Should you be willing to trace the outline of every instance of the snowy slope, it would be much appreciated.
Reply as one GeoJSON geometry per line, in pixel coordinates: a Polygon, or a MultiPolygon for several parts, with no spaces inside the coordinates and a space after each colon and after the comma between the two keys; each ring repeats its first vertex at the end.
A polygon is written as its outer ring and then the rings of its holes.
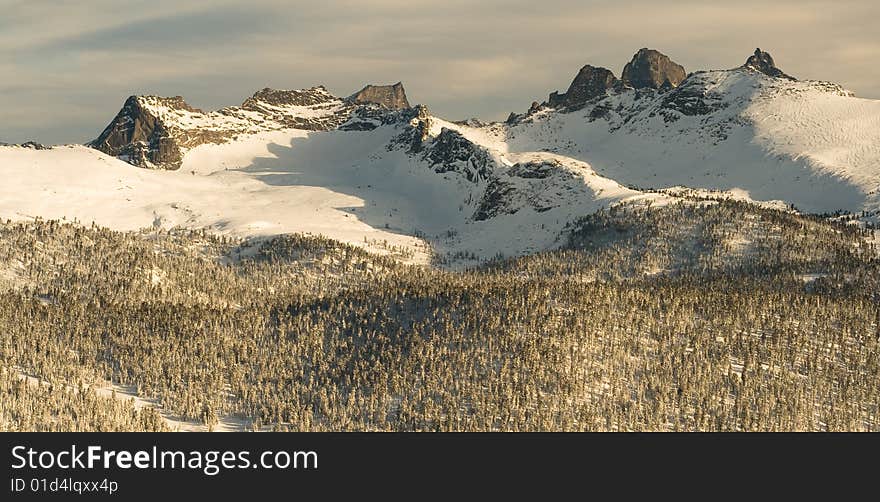
{"type": "MultiPolygon", "coordinates": [[[[348,194],[310,185],[291,187],[274,186],[262,181],[255,174],[219,171],[193,174],[188,170],[169,172],[140,169],[86,147],[57,147],[44,152],[15,148],[0,148],[0,173],[7,182],[0,184],[0,218],[15,220],[33,218],[78,220],[86,224],[93,222],[113,229],[124,230],[158,227],[167,228],[178,225],[193,228],[206,227],[215,231],[244,237],[294,232],[324,234],[341,240],[363,245],[365,240],[387,240],[389,244],[413,248],[420,243],[417,239],[367,225],[342,208],[362,207],[363,200],[348,194]]],[[[304,133],[283,132],[259,136],[225,147],[240,158],[272,157],[268,145],[285,144],[304,133]]]]}
{"type": "Polygon", "coordinates": [[[806,212],[877,210],[880,206],[877,189],[880,182],[880,101],[855,98],[837,85],[821,82],[801,82],[767,76],[754,70],[743,68],[733,70],[701,72],[691,75],[680,87],[664,93],[649,89],[631,90],[607,95],[576,112],[564,113],[545,107],[512,124],[494,124],[479,128],[453,125],[464,135],[504,153],[548,151],[590,163],[597,172],[631,187],[658,188],[677,186],[738,191],[755,200],[783,200],[806,212]]]}
{"type": "MultiPolygon", "coordinates": [[[[566,224],[578,217],[622,201],[665,202],[671,197],[634,191],[596,174],[586,163],[541,152],[502,157],[454,133],[431,127],[428,135],[419,141],[420,119],[433,123],[438,119],[408,111],[383,116],[384,124],[372,129],[340,130],[278,137],[266,146],[261,137],[219,145],[202,145],[188,154],[181,170],[210,178],[255,180],[293,195],[318,188],[356,199],[356,203],[339,204],[328,199],[302,201],[302,211],[311,211],[316,204],[326,204],[345,217],[379,231],[382,235],[413,236],[424,240],[440,261],[451,256],[473,255],[479,259],[498,255],[520,255],[563,244],[560,236],[566,224]]],[[[320,232],[352,243],[362,234],[344,235],[336,222],[320,232]]]]}
{"type": "Polygon", "coordinates": [[[0,172],[9,182],[0,186],[0,218],[67,218],[123,230],[181,225],[246,237],[295,232],[320,234],[380,252],[406,250],[407,258],[417,262],[473,255],[476,259],[528,253],[558,245],[563,227],[574,218],[624,200],[665,200],[669,197],[655,194],[645,195],[597,175],[586,164],[545,154],[525,154],[506,158],[504,163],[491,155],[486,156],[489,177],[467,179],[468,161],[447,161],[433,149],[434,138],[426,138],[422,152],[410,152],[409,136],[414,128],[404,120],[365,131],[314,132],[291,129],[245,136],[225,143],[200,145],[187,153],[179,171],[143,170],[89,148],[76,146],[60,147],[41,152],[17,147],[0,147],[0,172]],[[492,187],[505,193],[499,200],[485,200],[492,187]],[[482,208],[484,218],[474,218],[482,208]]]}

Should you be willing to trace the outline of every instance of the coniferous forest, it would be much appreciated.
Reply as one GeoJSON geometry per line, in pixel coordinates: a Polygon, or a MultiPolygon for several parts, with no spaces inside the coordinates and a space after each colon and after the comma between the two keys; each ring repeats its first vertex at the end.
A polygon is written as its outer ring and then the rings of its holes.
{"type": "Polygon", "coordinates": [[[880,273],[872,232],[838,219],[805,216],[732,201],[691,201],[654,209],[622,206],[586,217],[569,226],[560,249],[529,256],[497,259],[473,269],[408,265],[324,238],[296,235],[242,241],[189,230],[122,232],[56,221],[0,224],[0,430],[174,430],[160,412],[213,427],[230,417],[252,430],[481,431],[880,431],[880,273]],[[111,383],[129,388],[155,407],[97,392],[111,383]]]}

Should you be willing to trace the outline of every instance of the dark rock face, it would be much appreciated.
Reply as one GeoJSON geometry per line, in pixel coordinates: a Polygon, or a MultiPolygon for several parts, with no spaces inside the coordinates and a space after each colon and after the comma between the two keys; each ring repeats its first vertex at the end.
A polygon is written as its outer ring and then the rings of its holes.
{"type": "Polygon", "coordinates": [[[33,141],[28,141],[20,144],[19,146],[36,150],[47,150],[52,148],[48,147],[40,143],[33,141]]]}
{"type": "Polygon", "coordinates": [[[492,179],[487,187],[483,197],[480,202],[472,217],[474,221],[485,221],[489,219],[505,213],[511,214],[517,212],[508,210],[506,203],[517,190],[511,183],[503,181],[499,179],[492,179]]]}
{"type": "MultiPolygon", "coordinates": [[[[89,146],[138,166],[166,166],[171,169],[178,169],[182,161],[182,154],[179,146],[174,140],[161,120],[144,105],[142,99],[136,96],[131,96],[126,101],[122,109],[97,139],[91,142],[89,146]]],[[[181,96],[169,98],[151,98],[169,108],[200,112],[185,103],[181,96]]]]}
{"type": "Polygon", "coordinates": [[[689,82],[673,90],[664,96],[661,103],[660,112],[668,123],[679,119],[676,114],[668,114],[670,110],[685,116],[700,116],[709,114],[726,107],[723,96],[715,93],[709,92],[706,87],[699,82],[689,82]]]}
{"type": "Polygon", "coordinates": [[[373,106],[353,106],[347,120],[336,128],[339,130],[346,131],[369,131],[384,125],[398,124],[406,122],[411,122],[413,118],[425,113],[427,113],[427,108],[422,105],[418,105],[410,109],[396,110],[389,110],[381,107],[373,106]]]}
{"type": "MultiPolygon", "coordinates": [[[[433,120],[427,107],[423,105],[416,105],[415,107],[394,111],[389,111],[382,109],[377,110],[364,107],[356,111],[355,116],[367,112],[373,116],[373,125],[368,128],[361,128],[360,130],[372,129],[381,125],[395,124],[399,125],[403,124],[403,132],[397,135],[388,146],[389,151],[399,147],[405,147],[407,152],[411,154],[421,153],[424,149],[425,143],[429,138],[433,120]]],[[[339,129],[352,130],[347,124],[339,129]]]]}
{"type": "Polygon", "coordinates": [[[440,134],[435,137],[429,147],[424,151],[422,158],[430,163],[436,173],[457,172],[465,176],[468,181],[476,183],[490,178],[492,162],[490,155],[482,148],[476,145],[457,132],[443,127],[440,134]]]}
{"type": "Polygon", "coordinates": [[[570,109],[578,109],[591,100],[604,95],[609,90],[620,86],[620,82],[609,69],[587,65],[578,72],[565,94],[561,94],[557,92],[551,93],[549,97],[549,105],[553,107],[564,107],[570,109]]]}
{"type": "Polygon", "coordinates": [[[242,109],[256,111],[264,111],[266,104],[277,106],[309,106],[318,105],[328,101],[333,98],[322,85],[308,89],[300,90],[281,90],[266,88],[256,92],[252,97],[246,99],[241,106],[242,109]]]}
{"type": "Polygon", "coordinates": [[[749,57],[743,67],[758,71],[772,77],[789,79],[790,80],[796,80],[795,78],[788,75],[778,68],[776,66],[772,56],[768,53],[763,51],[759,48],[757,48],[752,56],[749,57]]]}
{"type": "Polygon", "coordinates": [[[411,108],[401,81],[393,85],[368,85],[356,93],[348,97],[347,100],[356,104],[376,104],[392,110],[411,108]]]}
{"type": "Polygon", "coordinates": [[[560,166],[560,162],[555,160],[547,160],[545,161],[538,161],[522,162],[514,164],[508,171],[509,176],[527,179],[545,179],[550,177],[559,171],[560,166]]]}
{"type": "Polygon", "coordinates": [[[228,108],[218,112],[233,116],[237,115],[238,110],[252,111],[257,112],[270,119],[282,127],[316,131],[324,131],[333,129],[346,122],[351,114],[351,107],[338,108],[334,113],[319,114],[315,116],[301,116],[287,112],[285,108],[294,106],[309,107],[315,110],[329,110],[339,104],[338,98],[329,93],[323,85],[307,89],[297,90],[282,90],[265,88],[257,92],[251,97],[246,99],[238,109],[228,108]]]}
{"type": "Polygon", "coordinates": [[[687,76],[684,67],[674,62],[667,56],[653,49],[642,48],[635,54],[630,62],[625,65],[622,76],[623,82],[637,89],[643,88],[664,89],[677,87],[687,76]]]}
{"type": "Polygon", "coordinates": [[[528,207],[539,213],[551,210],[559,206],[559,193],[552,189],[555,195],[549,197],[545,196],[548,187],[554,186],[550,179],[555,178],[559,181],[566,179],[574,179],[576,175],[562,168],[562,163],[554,159],[549,160],[520,162],[513,165],[504,173],[499,173],[491,177],[484,193],[472,217],[474,221],[484,221],[505,214],[515,214],[521,209],[528,207]]]}
{"type": "Polygon", "coordinates": [[[424,143],[429,137],[433,121],[427,108],[421,104],[414,108],[415,116],[410,119],[411,126],[413,125],[415,132],[411,145],[410,151],[414,153],[421,151],[424,143]]]}

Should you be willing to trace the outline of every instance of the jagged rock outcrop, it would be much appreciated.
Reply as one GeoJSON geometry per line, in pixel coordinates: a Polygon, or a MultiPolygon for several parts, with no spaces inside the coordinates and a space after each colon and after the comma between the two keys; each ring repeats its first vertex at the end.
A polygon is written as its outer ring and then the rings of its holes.
{"type": "Polygon", "coordinates": [[[411,107],[407,99],[405,91],[401,82],[391,85],[368,85],[356,93],[347,98],[348,101],[357,104],[375,104],[393,110],[405,109],[411,107]]]}
{"type": "Polygon", "coordinates": [[[325,104],[333,100],[334,97],[330,94],[324,86],[318,86],[307,89],[297,90],[284,90],[265,88],[257,92],[251,97],[246,99],[241,106],[242,109],[262,112],[267,110],[267,105],[276,107],[293,106],[311,106],[325,104]]]}
{"type": "Polygon", "coordinates": [[[695,78],[689,80],[682,85],[663,95],[657,112],[662,116],[666,122],[675,122],[682,116],[699,116],[708,115],[726,107],[730,104],[725,101],[723,95],[713,91],[703,78],[704,73],[695,78]]]}
{"type": "Polygon", "coordinates": [[[621,83],[609,69],[587,65],[578,72],[565,94],[554,92],[550,94],[548,102],[551,107],[572,109],[578,109],[591,100],[604,95],[611,89],[618,88],[621,83]]]}
{"type": "Polygon", "coordinates": [[[421,151],[424,143],[429,137],[433,121],[427,107],[419,105],[414,108],[415,114],[410,120],[410,124],[413,128],[414,132],[411,144],[410,151],[414,153],[421,151]]]}
{"type": "Polygon", "coordinates": [[[361,105],[353,108],[347,120],[336,128],[339,130],[346,131],[369,131],[384,125],[404,123],[410,121],[414,115],[418,115],[418,110],[421,105],[413,108],[401,110],[389,110],[383,107],[376,105],[361,105]]]}
{"type": "Polygon", "coordinates": [[[760,48],[756,48],[755,53],[749,57],[743,67],[746,68],[758,71],[772,77],[789,79],[790,80],[797,80],[793,77],[786,74],[776,66],[772,56],[767,52],[762,51],[760,48]]]}
{"type": "Polygon", "coordinates": [[[527,179],[545,179],[557,172],[561,164],[556,160],[544,160],[540,161],[520,162],[510,167],[507,174],[510,176],[527,179]]]}
{"type": "Polygon", "coordinates": [[[642,48],[635,54],[630,62],[625,65],[622,76],[622,82],[637,89],[643,88],[666,89],[677,87],[687,76],[684,67],[674,62],[667,56],[654,49],[642,48]]]}
{"type": "MultiPolygon", "coordinates": [[[[684,67],[672,61],[669,57],[654,49],[641,48],[624,67],[621,79],[617,80],[610,70],[589,65],[582,67],[566,93],[552,92],[548,101],[541,104],[533,103],[525,113],[511,113],[504,122],[510,127],[534,120],[548,107],[564,113],[587,109],[585,117],[589,122],[604,120],[614,124],[609,129],[613,132],[632,120],[644,110],[649,118],[660,114],[666,122],[674,122],[684,116],[704,116],[726,108],[730,102],[714,89],[717,80],[707,79],[706,75],[714,72],[698,71],[688,75],[684,67]],[[617,96],[631,96],[632,101],[626,99],[618,100],[617,96]],[[649,90],[662,91],[654,94],[649,90]]],[[[798,81],[778,69],[769,53],[757,49],[743,66],[735,69],[761,73],[774,77],[798,81]]],[[[852,95],[838,86],[826,83],[816,83],[832,92],[843,95],[852,95]]],[[[716,137],[723,138],[723,134],[718,133],[716,137]]]]}
{"type": "Polygon", "coordinates": [[[369,127],[364,127],[353,120],[339,128],[345,130],[362,130],[373,129],[379,126],[393,124],[402,125],[403,132],[397,135],[388,145],[389,150],[405,147],[406,151],[411,154],[422,152],[424,144],[430,137],[430,132],[433,125],[433,119],[427,107],[423,105],[417,105],[411,108],[389,112],[383,108],[379,109],[363,107],[356,112],[353,116],[374,115],[373,124],[369,127]],[[352,125],[359,125],[353,128],[352,125]]]}
{"type": "Polygon", "coordinates": [[[323,85],[307,89],[295,90],[283,90],[264,88],[245,100],[239,108],[227,108],[217,112],[229,116],[240,116],[242,110],[256,112],[272,122],[268,129],[292,128],[304,130],[323,131],[335,129],[348,120],[353,110],[353,106],[343,104],[340,99],[333,95],[323,85]],[[304,109],[308,109],[311,113],[300,113],[304,109]]]}
{"type": "Polygon", "coordinates": [[[422,154],[422,158],[430,163],[436,173],[457,172],[461,174],[469,181],[474,183],[491,178],[492,158],[485,149],[472,142],[456,131],[444,127],[422,154]]]}
{"type": "Polygon", "coordinates": [[[141,167],[156,167],[160,166],[170,169],[176,169],[180,167],[182,156],[179,142],[172,136],[171,131],[156,111],[160,108],[185,111],[192,113],[201,113],[201,111],[191,107],[179,96],[169,98],[154,96],[131,96],[125,102],[122,109],[101,134],[88,145],[107,154],[141,167]]]}
{"type": "Polygon", "coordinates": [[[23,148],[27,148],[37,150],[47,150],[52,148],[50,146],[46,146],[40,143],[33,141],[28,141],[17,145],[23,148]]]}

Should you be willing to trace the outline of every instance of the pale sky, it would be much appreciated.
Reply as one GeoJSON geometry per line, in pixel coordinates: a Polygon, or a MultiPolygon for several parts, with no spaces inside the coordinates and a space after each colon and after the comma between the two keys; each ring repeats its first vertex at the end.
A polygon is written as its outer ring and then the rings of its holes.
{"type": "Polygon", "coordinates": [[[0,141],[19,142],[31,139],[46,143],[82,142],[95,138],[118,111],[126,97],[133,94],[183,95],[191,105],[210,110],[236,104],[262,87],[301,88],[323,84],[337,95],[346,96],[368,83],[404,83],[410,102],[426,104],[434,114],[453,120],[476,117],[488,120],[504,119],[510,111],[524,111],[533,100],[543,101],[552,90],[564,90],[580,67],[587,63],[609,68],[619,76],[623,66],[641,46],[658,49],[689,70],[739,67],[757,46],[771,53],[781,69],[799,78],[836,81],[862,97],[880,98],[880,3],[876,0],[785,0],[773,2],[754,0],[723,1],[505,0],[332,0],[310,1],[268,0],[0,0],[0,141]]]}

